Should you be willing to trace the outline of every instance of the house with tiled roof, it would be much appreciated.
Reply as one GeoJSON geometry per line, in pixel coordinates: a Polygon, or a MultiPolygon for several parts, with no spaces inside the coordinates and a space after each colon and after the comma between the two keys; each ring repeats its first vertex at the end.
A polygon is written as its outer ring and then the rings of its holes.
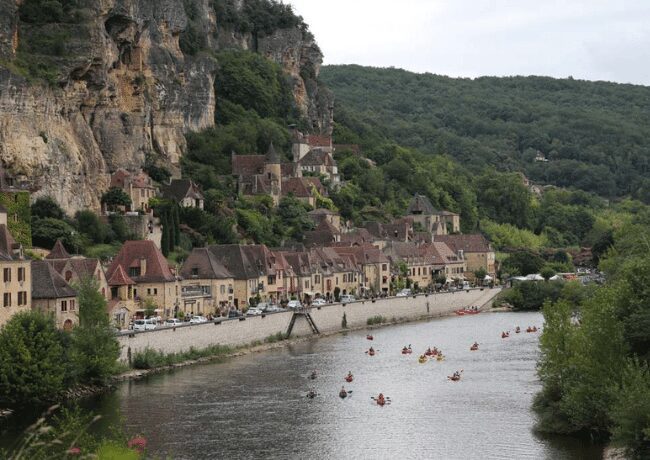
{"type": "Polygon", "coordinates": [[[388,293],[390,287],[391,269],[390,260],[375,246],[367,244],[360,246],[342,246],[338,245],[331,247],[340,255],[351,257],[361,274],[359,281],[359,294],[369,293],[372,294],[388,293]]]}
{"type": "Polygon", "coordinates": [[[321,296],[331,299],[335,297],[337,290],[339,294],[348,294],[357,292],[361,275],[360,268],[356,265],[354,257],[348,254],[340,254],[332,248],[326,247],[322,248],[314,248],[310,250],[310,255],[315,269],[312,274],[312,290],[314,296],[321,296]]]}
{"type": "Polygon", "coordinates": [[[427,196],[415,194],[409,204],[406,214],[413,222],[418,224],[426,231],[435,235],[443,235],[460,232],[460,215],[446,210],[440,211],[435,208],[427,196]]]}
{"type": "Polygon", "coordinates": [[[79,322],[78,313],[78,308],[77,293],[52,266],[48,261],[42,260],[31,261],[32,290],[31,294],[32,300],[32,308],[41,312],[52,315],[58,328],[69,331],[79,322]]]}
{"type": "Polygon", "coordinates": [[[194,248],[184,262],[180,272],[182,278],[181,285],[181,308],[185,313],[204,314],[217,314],[234,304],[234,277],[226,268],[213,252],[208,248],[194,248]]]}
{"type": "MultiPolygon", "coordinates": [[[[312,277],[314,270],[314,263],[311,258],[309,252],[305,251],[282,251],[282,255],[291,269],[292,276],[288,279],[287,292],[288,297],[295,296],[303,301],[305,295],[311,296],[314,292],[314,288],[313,284],[314,280],[312,277]]],[[[274,251],[277,253],[281,251],[274,251]]]]}
{"type": "Polygon", "coordinates": [[[427,245],[410,242],[389,241],[384,247],[382,251],[391,262],[391,266],[393,269],[393,275],[399,275],[399,267],[402,263],[406,266],[408,278],[420,288],[424,288],[432,285],[436,275],[444,268],[444,264],[441,258],[433,249],[431,244],[427,245]]]}
{"type": "Polygon", "coordinates": [[[465,235],[456,234],[450,235],[435,236],[435,241],[444,243],[456,253],[461,254],[466,262],[466,275],[467,279],[472,280],[476,279],[474,273],[482,268],[493,280],[496,279],[496,271],[495,252],[490,243],[482,234],[469,234],[465,235]]]}
{"type": "Polygon", "coordinates": [[[444,273],[448,281],[462,281],[466,280],[467,268],[466,262],[463,253],[455,251],[444,242],[434,240],[434,242],[429,245],[434,254],[435,259],[442,262],[442,264],[437,266],[440,268],[440,273],[444,273]]]}
{"type": "Polygon", "coordinates": [[[105,272],[99,259],[92,258],[88,258],[81,256],[71,256],[62,244],[61,240],[57,240],[53,248],[48,255],[44,259],[64,278],[67,283],[72,284],[78,283],[84,278],[92,278],[96,283],[99,291],[108,301],[110,298],[110,292],[105,272]]]}
{"type": "MultiPolygon", "coordinates": [[[[0,284],[0,327],[6,323],[12,316],[18,313],[31,310],[32,305],[32,278],[30,261],[25,257],[22,245],[16,242],[10,232],[7,225],[2,223],[0,227],[0,273],[3,283],[0,284]]],[[[6,213],[0,213],[0,221],[6,222],[6,213]]]]}
{"type": "Polygon", "coordinates": [[[315,207],[317,202],[317,195],[326,195],[327,191],[318,177],[294,177],[285,179],[282,181],[282,196],[292,196],[304,202],[310,206],[315,207]]]}
{"type": "Polygon", "coordinates": [[[170,200],[177,203],[182,207],[204,209],[204,196],[199,186],[195,182],[190,179],[171,179],[169,183],[162,186],[162,192],[163,198],[170,200]]]}
{"type": "Polygon", "coordinates": [[[242,308],[250,304],[250,300],[258,297],[262,300],[278,300],[284,293],[284,272],[278,268],[274,254],[264,245],[249,245],[227,244],[209,246],[208,249],[219,262],[233,277],[233,297],[232,302],[234,306],[242,308]]]}
{"type": "Polygon", "coordinates": [[[148,299],[154,302],[161,316],[173,316],[180,307],[180,281],[170,268],[169,264],[160,250],[152,241],[144,240],[126,241],[113,260],[106,273],[111,290],[111,298],[115,299],[119,291],[114,287],[120,285],[111,285],[111,278],[114,282],[132,280],[135,284],[133,291],[133,296],[136,301],[143,302],[148,299]],[[123,279],[122,271],[127,276],[127,280],[123,279]]]}
{"type": "Polygon", "coordinates": [[[149,205],[149,200],[157,196],[158,192],[150,177],[142,170],[133,173],[119,167],[111,176],[110,181],[110,187],[120,188],[131,197],[131,205],[127,211],[140,211],[147,212],[150,210],[149,205]]]}
{"type": "Polygon", "coordinates": [[[326,221],[328,222],[337,229],[341,232],[341,219],[339,214],[326,208],[318,208],[306,213],[309,217],[314,223],[315,227],[322,223],[320,222],[326,221]]]}

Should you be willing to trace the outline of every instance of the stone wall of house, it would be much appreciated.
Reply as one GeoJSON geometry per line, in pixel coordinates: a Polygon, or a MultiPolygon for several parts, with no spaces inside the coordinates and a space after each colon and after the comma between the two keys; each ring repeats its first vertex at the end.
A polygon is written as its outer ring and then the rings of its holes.
{"type": "MultiPolygon", "coordinates": [[[[286,332],[292,317],[292,311],[225,321],[216,324],[211,322],[202,324],[185,325],[175,328],[165,328],[143,332],[122,333],[118,338],[122,347],[121,360],[128,361],[129,353],[134,354],[148,347],[167,353],[187,350],[191,347],[200,348],[218,344],[232,346],[246,345],[256,341],[261,341],[279,332],[286,332]]],[[[490,302],[498,293],[499,289],[474,289],[466,291],[409,297],[384,299],[375,301],[354,302],[346,305],[336,304],[311,309],[310,313],[315,323],[321,332],[335,332],[341,330],[343,316],[345,312],[348,328],[362,327],[367,324],[368,318],[379,315],[389,320],[415,320],[420,318],[442,316],[464,307],[473,306],[482,306],[490,302]]],[[[311,331],[304,317],[299,317],[294,325],[292,337],[311,335],[311,331]]]]}

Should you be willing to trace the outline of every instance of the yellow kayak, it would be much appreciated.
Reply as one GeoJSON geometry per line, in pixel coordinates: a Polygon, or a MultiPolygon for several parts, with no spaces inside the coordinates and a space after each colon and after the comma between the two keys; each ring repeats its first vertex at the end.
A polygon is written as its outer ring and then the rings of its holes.
{"type": "Polygon", "coordinates": [[[427,358],[425,357],[421,357],[418,359],[419,363],[423,364],[421,363],[425,363],[427,362],[427,358]]]}

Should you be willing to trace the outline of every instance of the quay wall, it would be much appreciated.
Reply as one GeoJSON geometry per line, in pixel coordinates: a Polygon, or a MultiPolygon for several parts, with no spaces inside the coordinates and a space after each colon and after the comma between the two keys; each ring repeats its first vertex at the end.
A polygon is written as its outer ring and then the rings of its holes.
{"type": "MultiPolygon", "coordinates": [[[[121,360],[126,362],[134,354],[147,348],[151,348],[166,353],[185,351],[192,347],[199,349],[214,345],[225,345],[234,347],[247,345],[257,341],[263,341],[268,337],[280,332],[286,333],[294,312],[288,311],[258,316],[220,320],[216,322],[183,325],[173,328],[163,328],[147,331],[119,333],[118,340],[121,346],[121,360]]],[[[489,305],[500,290],[487,288],[407,297],[394,297],[383,299],[360,301],[347,304],[332,304],[308,310],[313,320],[320,332],[329,333],[343,330],[342,321],[345,313],[348,328],[357,328],[365,326],[369,317],[382,316],[387,321],[406,321],[447,315],[460,308],[489,305]]],[[[296,337],[313,335],[305,317],[297,316],[291,336],[296,337]]]]}

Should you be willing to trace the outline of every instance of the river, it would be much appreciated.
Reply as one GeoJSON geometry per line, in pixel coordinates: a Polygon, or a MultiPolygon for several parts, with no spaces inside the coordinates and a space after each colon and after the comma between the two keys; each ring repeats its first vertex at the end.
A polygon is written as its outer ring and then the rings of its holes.
{"type": "Polygon", "coordinates": [[[540,313],[486,313],[472,316],[452,317],[374,329],[374,341],[367,341],[365,330],[297,343],[285,348],[247,355],[224,362],[195,366],[122,384],[117,390],[94,401],[93,406],[108,421],[121,419],[128,433],[144,434],[154,455],[176,459],[213,458],[241,459],[254,458],[328,459],[525,459],[598,459],[602,450],[572,438],[541,438],[533,432],[534,414],[530,408],[532,399],[540,386],[535,374],[539,333],[514,333],[514,326],[543,325],[540,313]],[[420,364],[417,358],[428,346],[438,346],[447,357],[445,361],[420,364]],[[370,397],[380,392],[391,398],[391,403],[383,407],[376,405],[370,397]],[[446,378],[456,370],[463,370],[461,382],[451,382],[446,378]],[[343,383],[352,394],[344,401],[337,396],[343,383]],[[413,355],[401,355],[401,347],[412,344],[413,355]],[[349,370],[355,375],[354,381],[348,385],[343,379],[349,370]],[[311,386],[319,395],[313,400],[305,396],[311,386]],[[370,344],[378,351],[373,358],[365,353],[370,344]],[[476,340],[480,345],[479,351],[471,352],[468,347],[476,340]],[[501,330],[512,330],[511,338],[501,339],[501,330]],[[307,378],[314,368],[319,376],[314,381],[307,378]]]}

